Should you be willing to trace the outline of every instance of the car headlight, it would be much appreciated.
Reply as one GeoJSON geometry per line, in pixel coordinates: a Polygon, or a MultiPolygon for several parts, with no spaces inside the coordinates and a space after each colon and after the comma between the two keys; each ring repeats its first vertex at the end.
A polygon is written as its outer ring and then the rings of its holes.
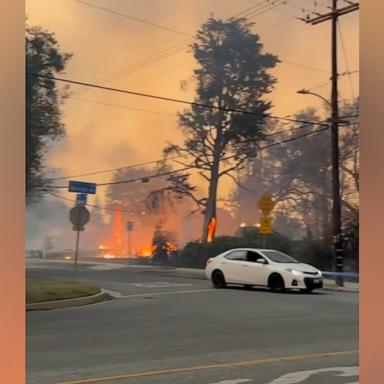
{"type": "Polygon", "coordinates": [[[286,270],[296,276],[301,276],[303,273],[299,271],[292,269],[289,268],[286,270]]]}

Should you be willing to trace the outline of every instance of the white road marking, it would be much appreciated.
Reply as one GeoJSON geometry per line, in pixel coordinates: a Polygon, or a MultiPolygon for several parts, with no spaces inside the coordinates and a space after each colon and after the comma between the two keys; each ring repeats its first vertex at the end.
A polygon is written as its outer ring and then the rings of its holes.
{"type": "Polygon", "coordinates": [[[88,269],[104,271],[111,270],[126,268],[127,266],[124,264],[99,264],[97,265],[96,265],[88,267],[88,269]]]}
{"type": "MultiPolygon", "coordinates": [[[[334,377],[351,377],[359,375],[359,371],[358,367],[331,367],[329,368],[325,368],[313,370],[293,372],[284,375],[266,384],[297,384],[302,382],[312,377],[317,374],[322,373],[331,372],[335,372],[334,377]]],[[[347,384],[360,384],[357,382],[353,382],[347,384]]]]}
{"type": "Polygon", "coordinates": [[[187,286],[191,286],[192,284],[179,283],[165,282],[146,282],[142,283],[131,283],[128,285],[133,285],[138,287],[151,288],[168,287],[187,286]]]}
{"type": "Polygon", "coordinates": [[[249,379],[233,379],[231,380],[226,380],[215,383],[210,383],[213,384],[239,384],[249,382],[253,380],[249,379]]]}
{"type": "Polygon", "coordinates": [[[177,291],[166,292],[146,293],[134,294],[128,295],[124,295],[120,297],[122,298],[126,298],[145,297],[150,297],[166,295],[185,294],[193,293],[212,292],[217,292],[217,290],[211,289],[203,289],[199,290],[195,290],[177,291]]]}
{"type": "Polygon", "coordinates": [[[107,293],[111,296],[115,298],[120,298],[124,295],[121,292],[105,289],[103,287],[103,291],[107,293]]]}

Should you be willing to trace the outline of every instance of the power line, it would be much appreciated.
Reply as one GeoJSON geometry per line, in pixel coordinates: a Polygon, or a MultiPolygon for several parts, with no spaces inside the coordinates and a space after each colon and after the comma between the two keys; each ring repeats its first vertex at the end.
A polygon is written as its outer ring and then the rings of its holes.
{"type": "Polygon", "coordinates": [[[312,12],[311,10],[298,5],[294,4],[291,3],[292,0],[287,0],[285,3],[285,5],[291,7],[291,8],[295,8],[302,11],[304,13],[311,14],[317,14],[318,16],[318,12],[316,10],[316,5],[320,5],[324,7],[325,8],[330,8],[328,4],[321,2],[317,0],[313,2],[314,4],[314,9],[312,12]]]}
{"type": "Polygon", "coordinates": [[[145,109],[129,107],[124,105],[102,102],[99,101],[80,98],[69,96],[65,98],[67,99],[91,103],[102,105],[119,108],[125,109],[133,111],[143,112],[161,115],[170,116],[174,117],[178,115],[176,114],[149,110],[145,109]]]}
{"type": "Polygon", "coordinates": [[[188,48],[188,43],[194,39],[192,38],[188,38],[167,48],[147,57],[142,59],[135,63],[129,65],[104,77],[99,81],[106,82],[115,80],[123,76],[142,69],[146,67],[156,63],[161,60],[165,59],[188,48]]]}
{"type": "Polygon", "coordinates": [[[280,5],[283,4],[284,0],[279,0],[281,1],[277,1],[277,4],[271,3],[273,4],[266,4],[262,5],[259,9],[254,10],[250,12],[244,16],[241,16],[249,20],[253,18],[264,14],[269,12],[269,11],[273,10],[280,5]]]}
{"type": "MultiPolygon", "coordinates": [[[[123,76],[125,76],[147,67],[172,56],[175,54],[183,52],[184,50],[188,48],[188,42],[194,39],[192,37],[185,40],[157,53],[119,70],[115,73],[108,76],[101,81],[106,82],[116,80],[123,76]]],[[[257,4],[231,17],[234,18],[240,17],[248,19],[254,18],[268,12],[283,3],[278,4],[266,9],[262,9],[271,5],[268,4],[260,5],[270,0],[264,0],[257,4]],[[258,7],[260,8],[254,9],[253,8],[260,6],[258,7]]],[[[267,28],[267,30],[271,28],[267,28]]]]}
{"type": "MultiPolygon", "coordinates": [[[[193,36],[189,38],[171,46],[152,55],[142,59],[135,63],[129,65],[99,80],[102,82],[109,82],[143,69],[157,63],[162,60],[166,59],[178,53],[185,51],[188,47],[188,43],[193,40],[193,36]]],[[[284,1],[273,6],[267,9],[262,9],[271,5],[269,4],[262,4],[270,0],[264,0],[240,12],[231,18],[242,17],[251,19],[273,10],[278,6],[283,4],[284,1]],[[254,12],[260,12],[255,15],[254,12]],[[260,8],[253,9],[258,6],[260,8]]],[[[271,27],[263,29],[261,32],[272,29],[288,21],[284,20],[276,24],[271,27]]],[[[292,65],[296,65],[293,62],[292,65]]]]}
{"type": "MultiPolygon", "coordinates": [[[[55,181],[68,179],[86,176],[90,176],[100,174],[129,169],[142,167],[147,165],[158,164],[165,160],[163,159],[154,160],[146,162],[138,163],[120,167],[95,171],[68,176],[59,177],[55,178],[51,178],[50,181],[55,181]]],[[[311,125],[307,125],[295,128],[289,130],[284,130],[265,135],[267,137],[271,137],[277,134],[288,133],[291,131],[295,131],[301,129],[309,127],[311,125]]],[[[174,160],[182,158],[190,157],[192,155],[179,155],[175,156],[166,158],[166,160],[174,160]]],[[[147,178],[144,176],[139,179],[147,178]]]]}
{"type": "MultiPolygon", "coordinates": [[[[191,37],[178,43],[171,46],[170,47],[150,56],[140,60],[139,61],[117,71],[109,75],[104,78],[100,79],[101,82],[107,82],[115,80],[121,77],[145,68],[156,63],[161,60],[165,59],[173,55],[181,52],[188,47],[188,42],[193,40],[193,36],[187,33],[181,32],[183,34],[191,37]]],[[[256,7],[268,0],[264,0],[259,3],[240,12],[233,17],[239,16],[252,10],[256,7]]],[[[72,0],[86,5],[114,13],[116,12],[110,10],[105,8],[96,6],[92,4],[87,3],[81,0],[72,0]]],[[[121,16],[131,17],[124,15],[120,13],[117,13],[121,16]]],[[[148,23],[151,25],[154,23],[148,23]]]]}
{"type": "MultiPolygon", "coordinates": [[[[310,87],[307,89],[311,91],[316,90],[322,88],[329,85],[331,80],[328,80],[328,81],[312,87],[310,87]]],[[[347,71],[340,74],[339,73],[340,78],[342,76],[348,76],[350,79],[351,74],[357,73],[360,71],[347,71]]],[[[353,94],[352,97],[353,100],[355,98],[353,94]]]]}
{"type": "MultiPolygon", "coordinates": [[[[165,176],[185,171],[191,169],[197,169],[193,166],[186,166],[186,167],[176,170],[166,172],[143,177],[139,177],[127,180],[122,180],[97,184],[97,186],[105,186],[110,185],[123,184],[131,182],[140,181],[144,179],[148,180],[153,178],[165,176]]],[[[304,134],[291,138],[270,144],[259,148],[259,150],[264,150],[275,146],[284,144],[305,137],[321,133],[329,129],[328,125],[327,127],[323,128],[304,134]]],[[[232,155],[225,158],[221,159],[221,161],[226,161],[237,157],[239,155],[232,155]]],[[[67,186],[64,187],[67,188],[67,186]]]]}
{"type": "Polygon", "coordinates": [[[285,129],[271,133],[272,134],[266,134],[263,136],[268,137],[273,137],[276,135],[284,134],[294,132],[298,130],[301,130],[305,128],[311,127],[314,125],[310,124],[306,124],[308,125],[304,125],[297,127],[296,127],[289,129],[285,129]]]}
{"type": "MultiPolygon", "coordinates": [[[[107,79],[109,80],[102,79],[102,81],[110,81],[144,68],[150,65],[157,63],[158,61],[171,56],[182,51],[189,46],[185,43],[193,39],[194,38],[189,38],[153,55],[141,60],[138,62],[133,64],[110,75],[114,77],[107,79]]],[[[285,1],[283,0],[275,4],[262,4],[270,0],[265,0],[257,3],[250,2],[255,5],[247,9],[232,17],[236,17],[245,14],[241,17],[248,18],[253,18],[259,16],[268,12],[272,10],[276,11],[275,8],[285,3],[285,1]],[[252,9],[255,7],[260,7],[256,9],[252,9]]],[[[284,63],[290,65],[297,66],[308,69],[323,72],[328,72],[324,70],[294,63],[287,61],[281,61],[284,63]]],[[[279,22],[276,26],[281,24],[279,22]]],[[[295,17],[290,15],[288,16],[295,17]]]]}
{"type": "MultiPolygon", "coordinates": [[[[136,214],[141,214],[143,215],[147,213],[144,211],[131,211],[122,209],[118,209],[110,208],[105,206],[89,204],[87,202],[86,206],[99,209],[111,211],[116,211],[125,213],[136,214]]],[[[60,195],[48,190],[46,190],[47,193],[57,198],[74,203],[77,201],[60,195]]]]}
{"type": "MultiPolygon", "coordinates": [[[[150,56],[142,59],[135,63],[129,65],[107,76],[106,78],[102,79],[102,82],[107,82],[115,80],[123,76],[128,75],[139,70],[143,69],[156,63],[172,56],[183,51],[188,48],[188,43],[194,39],[191,37],[178,43],[173,45],[150,56]]],[[[266,6],[259,6],[269,0],[264,0],[232,16],[232,18],[243,17],[247,18],[253,11],[257,11],[261,9],[266,6]],[[255,10],[253,9],[256,7],[260,7],[255,10]]],[[[258,15],[252,16],[254,17],[258,15]]]]}
{"type": "MultiPolygon", "coordinates": [[[[137,181],[141,181],[145,180],[145,182],[149,181],[151,179],[159,177],[166,176],[177,173],[185,171],[194,167],[190,166],[187,166],[189,167],[186,167],[175,170],[159,173],[154,174],[145,176],[137,177],[131,179],[114,181],[110,182],[100,183],[96,183],[96,186],[100,186],[115,185],[128,183],[137,181]]],[[[50,189],[59,189],[68,188],[68,186],[66,185],[60,185],[58,186],[49,186],[50,189]]],[[[47,188],[44,188],[44,190],[48,190],[48,186],[47,188]]]]}
{"type": "Polygon", "coordinates": [[[58,81],[71,84],[80,85],[88,87],[100,89],[108,91],[128,94],[136,96],[151,98],[166,101],[189,105],[203,108],[207,108],[221,111],[239,113],[256,116],[265,117],[272,119],[282,120],[301,123],[306,123],[316,125],[323,125],[325,124],[311,122],[302,120],[292,119],[291,118],[268,115],[260,116],[259,113],[241,109],[232,108],[228,108],[207,104],[172,98],[138,92],[103,86],[91,83],[83,82],[67,79],[27,72],[27,76],[42,78],[58,81]]]}
{"type": "Polygon", "coordinates": [[[296,63],[289,61],[283,60],[279,62],[281,63],[294,66],[299,67],[310,70],[319,72],[328,73],[328,71],[324,69],[317,68],[305,65],[296,63]]]}
{"type": "Polygon", "coordinates": [[[341,28],[341,24],[340,20],[338,20],[338,24],[339,26],[338,31],[341,44],[346,68],[346,73],[348,77],[351,93],[352,98],[355,98],[355,95],[353,86],[352,82],[351,73],[349,65],[348,54],[347,56],[346,48],[344,42],[343,36],[341,28]]]}
{"type": "Polygon", "coordinates": [[[247,18],[254,12],[256,12],[260,11],[269,6],[274,5],[269,3],[270,0],[262,0],[257,3],[253,2],[250,3],[254,4],[250,7],[232,16],[228,17],[228,19],[232,19],[247,18]]]}
{"type": "Polygon", "coordinates": [[[352,71],[346,71],[340,74],[339,75],[339,76],[343,76],[348,75],[359,73],[359,70],[354,70],[352,71]]]}
{"type": "Polygon", "coordinates": [[[287,1],[286,0],[284,4],[289,7],[297,9],[301,11],[303,12],[301,13],[305,13],[309,14],[314,12],[301,6],[299,6],[295,4],[293,4],[287,1]]]}
{"type": "MultiPolygon", "coordinates": [[[[121,180],[109,182],[101,183],[96,183],[97,186],[102,186],[122,184],[138,181],[147,181],[151,179],[159,177],[166,176],[177,173],[192,169],[197,169],[193,166],[184,166],[186,167],[175,170],[145,176],[137,177],[125,180],[121,180]]],[[[280,145],[291,142],[295,140],[321,133],[329,129],[329,126],[323,128],[300,135],[283,140],[258,148],[259,151],[267,149],[275,146],[280,145]]],[[[238,155],[230,155],[220,160],[225,161],[238,157],[238,155]]],[[[55,189],[68,188],[67,185],[57,186],[50,186],[49,189],[55,189]]],[[[248,151],[250,152],[245,151],[244,155],[252,152],[248,151]]],[[[176,156],[179,158],[184,156],[176,156]]],[[[44,188],[45,191],[49,188],[44,188]]]]}
{"type": "MultiPolygon", "coordinates": [[[[164,161],[164,159],[157,159],[159,160],[154,160],[146,162],[138,163],[120,167],[102,170],[92,171],[93,172],[84,173],[68,176],[59,177],[49,179],[52,181],[62,180],[80,177],[85,176],[90,176],[99,174],[112,172],[122,170],[136,168],[148,165],[158,164],[164,161]]],[[[307,124],[301,126],[283,130],[263,135],[266,137],[272,137],[276,135],[289,133],[292,132],[313,126],[313,124],[307,124]]],[[[180,155],[169,157],[165,160],[174,160],[182,158],[190,157],[192,155],[180,155]]],[[[356,115],[352,115],[342,116],[341,119],[354,118],[359,116],[355,114],[356,115]]],[[[325,120],[320,123],[326,122],[325,120]]]]}
{"type": "MultiPolygon", "coordinates": [[[[274,9],[272,10],[275,12],[289,16],[290,18],[299,19],[297,16],[291,14],[280,10],[274,9]]],[[[250,0],[246,0],[248,3],[255,4],[254,2],[250,0]]],[[[280,4],[278,5],[286,4],[286,1],[284,1],[280,4]]]]}
{"type": "MultiPolygon", "coordinates": [[[[164,160],[163,159],[160,159],[156,160],[145,162],[130,165],[116,168],[102,170],[79,174],[69,176],[61,177],[51,179],[49,180],[54,181],[68,179],[85,176],[89,176],[98,174],[107,173],[115,171],[124,170],[134,168],[142,167],[148,165],[156,164],[160,163],[164,160]]],[[[187,155],[181,155],[183,156],[177,155],[179,156],[170,157],[166,160],[180,159],[179,158],[187,157],[187,155]]]]}
{"type": "Polygon", "coordinates": [[[311,88],[307,89],[311,91],[316,90],[322,88],[329,85],[330,84],[330,80],[326,81],[328,82],[322,83],[313,87],[309,87],[311,88]]]}
{"type": "MultiPolygon", "coordinates": [[[[111,185],[124,184],[137,181],[141,181],[145,180],[146,182],[151,179],[181,172],[188,170],[195,169],[197,168],[193,166],[186,166],[183,168],[179,169],[151,175],[138,177],[126,180],[120,180],[111,182],[99,183],[95,184],[98,186],[106,186],[111,185]]],[[[258,148],[259,152],[260,151],[276,146],[284,144],[306,137],[322,133],[329,129],[329,126],[326,127],[297,136],[296,136],[283,140],[258,148]]],[[[226,161],[237,157],[239,155],[232,155],[225,158],[221,159],[221,161],[226,161]]],[[[48,188],[68,188],[68,186],[51,186],[48,188]]],[[[187,157],[186,155],[172,157],[175,158],[187,157]]],[[[355,117],[358,115],[351,115],[347,117],[355,117]]],[[[42,190],[48,191],[47,187],[42,190]]],[[[304,128],[305,126],[300,127],[295,128],[304,128]]],[[[245,154],[250,153],[246,151],[245,154]]],[[[126,166],[122,168],[127,168],[126,166]]]]}
{"type": "Polygon", "coordinates": [[[122,12],[99,6],[96,5],[82,0],[72,0],[76,2],[84,5],[90,7],[119,16],[138,22],[158,28],[181,35],[188,36],[193,36],[193,35],[171,28],[167,27],[145,20],[134,17],[131,16],[122,12]]]}
{"type": "Polygon", "coordinates": [[[279,13],[287,16],[296,20],[300,20],[300,18],[292,14],[281,10],[276,9],[272,10],[277,13],[279,13]]]}

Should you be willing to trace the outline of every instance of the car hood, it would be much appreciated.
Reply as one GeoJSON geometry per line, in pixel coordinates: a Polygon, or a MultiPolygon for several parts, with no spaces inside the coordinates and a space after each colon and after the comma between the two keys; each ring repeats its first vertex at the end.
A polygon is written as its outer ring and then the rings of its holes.
{"type": "Polygon", "coordinates": [[[316,268],[310,265],[302,263],[281,263],[280,266],[285,268],[289,268],[300,272],[317,272],[320,271],[316,268]]]}

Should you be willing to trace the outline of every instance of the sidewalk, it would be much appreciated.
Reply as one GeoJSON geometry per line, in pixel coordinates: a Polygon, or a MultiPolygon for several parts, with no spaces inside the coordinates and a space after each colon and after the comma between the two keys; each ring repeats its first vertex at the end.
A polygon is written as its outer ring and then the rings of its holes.
{"type": "Polygon", "coordinates": [[[337,286],[334,280],[326,279],[323,280],[324,284],[324,289],[328,289],[336,291],[353,292],[359,293],[359,283],[346,282],[344,283],[344,287],[341,287],[337,286]]]}

